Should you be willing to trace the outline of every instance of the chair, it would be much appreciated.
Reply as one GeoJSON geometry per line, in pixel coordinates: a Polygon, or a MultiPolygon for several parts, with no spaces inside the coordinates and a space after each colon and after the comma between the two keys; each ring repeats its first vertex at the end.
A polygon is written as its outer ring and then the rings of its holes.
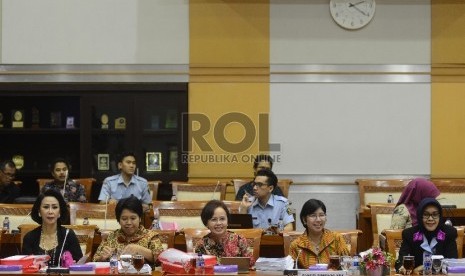
{"type": "MultiPolygon", "coordinates": [[[[73,180],[83,185],[85,189],[86,197],[87,201],[89,201],[91,197],[92,187],[93,185],[96,181],[96,179],[92,178],[77,178],[73,180]]],[[[40,192],[45,185],[45,184],[50,182],[54,180],[52,179],[38,179],[36,180],[39,186],[39,190],[40,192]]]]}
{"type": "Polygon", "coordinates": [[[148,185],[149,189],[152,199],[153,200],[157,200],[158,194],[158,190],[159,186],[161,183],[161,181],[156,180],[154,181],[148,181],[148,185]]]}
{"type": "Polygon", "coordinates": [[[33,221],[30,215],[32,208],[33,204],[0,204],[0,217],[9,217],[10,225],[10,230],[14,230],[18,229],[18,226],[22,224],[33,224],[37,225],[37,223],[33,221]]]}
{"type": "Polygon", "coordinates": [[[210,233],[210,230],[205,228],[185,228],[183,231],[185,237],[186,245],[186,252],[190,253],[194,252],[194,245],[203,237],[209,233],[210,233]]]}
{"type": "Polygon", "coordinates": [[[176,232],[173,230],[153,230],[158,233],[158,236],[163,246],[164,251],[165,250],[168,248],[174,248],[175,238],[176,232]]]}
{"type": "Polygon", "coordinates": [[[105,205],[106,204],[87,203],[69,202],[70,216],[70,224],[75,225],[83,225],[83,218],[89,218],[89,225],[97,225],[99,229],[104,230],[112,230],[119,229],[120,226],[116,219],[115,210],[115,204],[111,204],[105,205]]]}
{"type": "MultiPolygon", "coordinates": [[[[362,231],[357,229],[353,229],[355,230],[330,230],[337,233],[338,233],[342,235],[352,257],[358,253],[357,249],[358,237],[358,236],[362,234],[362,231]]],[[[299,231],[289,231],[283,233],[283,237],[284,253],[285,256],[289,255],[289,249],[291,242],[303,234],[305,232],[299,231]]]]}
{"type": "Polygon", "coordinates": [[[252,254],[254,261],[258,259],[260,255],[260,250],[261,238],[263,233],[263,229],[228,229],[231,231],[243,236],[243,237],[247,239],[248,243],[248,251],[253,253],[252,254]]]}
{"type": "Polygon", "coordinates": [[[31,231],[40,226],[41,225],[35,224],[21,224],[17,226],[20,232],[21,237],[20,238],[20,249],[22,252],[23,242],[24,236],[31,231]]]}
{"type": "Polygon", "coordinates": [[[386,203],[389,194],[393,195],[395,203],[398,200],[405,186],[409,183],[411,179],[391,179],[387,180],[379,179],[357,179],[354,183],[358,184],[360,199],[360,209],[363,210],[368,203],[386,203]]]}
{"type": "MultiPolygon", "coordinates": [[[[284,197],[288,198],[289,192],[289,186],[294,182],[290,179],[279,179],[277,185],[281,190],[284,196],[284,197]]],[[[232,182],[234,186],[235,192],[236,195],[240,187],[252,181],[250,178],[250,180],[242,179],[233,179],[232,182]]]]}
{"type": "Polygon", "coordinates": [[[437,187],[441,191],[440,197],[441,198],[437,200],[442,204],[447,204],[456,205],[457,208],[465,208],[465,203],[463,197],[465,194],[465,179],[430,179],[437,187]]]}
{"type": "Polygon", "coordinates": [[[226,183],[197,183],[193,184],[185,182],[178,182],[174,181],[170,183],[172,184],[173,196],[177,196],[176,197],[178,201],[191,201],[198,200],[198,201],[215,199],[220,200],[225,200],[226,192],[226,183]]]}
{"type": "Polygon", "coordinates": [[[378,247],[380,246],[380,240],[379,236],[382,231],[386,229],[390,229],[393,211],[395,207],[395,204],[370,204],[371,216],[372,231],[373,237],[373,246],[378,247]]]}
{"type": "Polygon", "coordinates": [[[91,255],[93,246],[94,237],[95,233],[98,228],[97,225],[63,225],[63,227],[70,229],[72,229],[75,233],[78,239],[83,255],[91,255]]]}

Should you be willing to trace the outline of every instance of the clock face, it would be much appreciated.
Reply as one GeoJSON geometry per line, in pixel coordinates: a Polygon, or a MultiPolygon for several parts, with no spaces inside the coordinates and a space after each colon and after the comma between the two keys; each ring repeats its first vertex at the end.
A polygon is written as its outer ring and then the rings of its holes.
{"type": "Polygon", "coordinates": [[[365,26],[371,21],[374,16],[375,10],[375,0],[330,0],[330,12],[333,18],[337,24],[344,28],[349,29],[357,29],[361,28],[365,26]]]}

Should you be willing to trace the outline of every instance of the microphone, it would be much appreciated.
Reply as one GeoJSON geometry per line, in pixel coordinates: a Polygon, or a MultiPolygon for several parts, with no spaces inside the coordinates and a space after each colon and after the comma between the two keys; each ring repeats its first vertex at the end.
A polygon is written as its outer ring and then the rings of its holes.
{"type": "Polygon", "coordinates": [[[64,199],[65,196],[65,191],[68,178],[68,170],[66,170],[65,173],[65,179],[63,184],[62,195],[64,199]]]}
{"type": "Polygon", "coordinates": [[[212,194],[211,200],[213,200],[217,189],[220,183],[220,181],[218,180],[216,185],[212,194]]]}
{"type": "Polygon", "coordinates": [[[21,220],[17,226],[18,230],[15,230],[17,229],[11,231],[12,234],[16,234],[20,232],[20,230],[19,226],[23,224],[24,224],[24,223],[28,218],[32,212],[32,210],[26,215],[25,216],[22,220],[21,220]]]}
{"type": "Polygon", "coordinates": [[[107,228],[107,217],[108,207],[109,195],[107,195],[105,201],[105,205],[104,220],[104,227],[106,231],[107,228]]]}
{"type": "Polygon", "coordinates": [[[298,260],[302,251],[302,249],[298,249],[298,253],[296,258],[295,261],[295,269],[298,269],[298,260]]]}

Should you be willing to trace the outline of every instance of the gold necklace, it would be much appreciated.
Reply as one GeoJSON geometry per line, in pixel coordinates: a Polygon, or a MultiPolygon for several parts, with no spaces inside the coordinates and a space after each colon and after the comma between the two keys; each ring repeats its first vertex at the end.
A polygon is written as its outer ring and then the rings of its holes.
{"type": "Polygon", "coordinates": [[[46,236],[44,232],[43,228],[42,228],[40,240],[40,248],[46,251],[49,251],[53,249],[58,245],[57,236],[56,231],[53,238],[53,240],[50,244],[50,242],[47,244],[45,240],[45,236],[46,236]]]}

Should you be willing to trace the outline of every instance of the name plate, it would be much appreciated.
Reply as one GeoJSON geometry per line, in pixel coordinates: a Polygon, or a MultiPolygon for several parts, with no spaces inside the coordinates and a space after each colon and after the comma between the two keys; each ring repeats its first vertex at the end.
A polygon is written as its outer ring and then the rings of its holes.
{"type": "Polygon", "coordinates": [[[302,271],[299,270],[297,274],[299,276],[348,276],[347,271],[338,270],[336,271],[321,271],[317,270],[311,271],[310,270],[302,271]]]}

